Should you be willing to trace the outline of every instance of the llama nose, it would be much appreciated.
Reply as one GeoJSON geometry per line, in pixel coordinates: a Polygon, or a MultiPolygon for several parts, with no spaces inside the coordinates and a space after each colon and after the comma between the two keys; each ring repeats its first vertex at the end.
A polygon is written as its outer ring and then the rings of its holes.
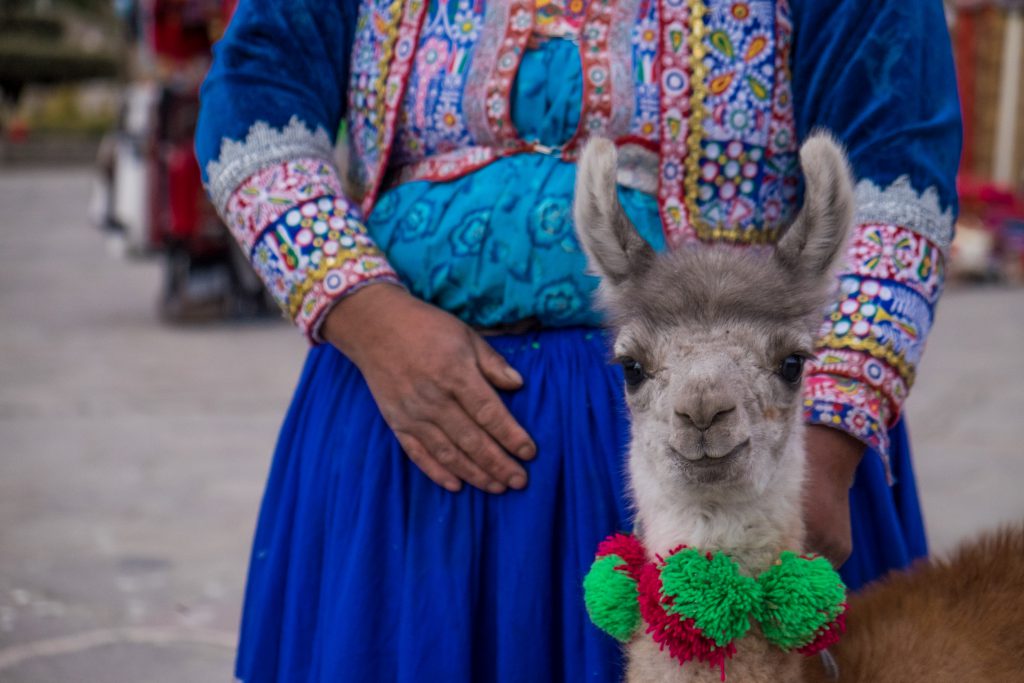
{"type": "Polygon", "coordinates": [[[675,411],[683,420],[688,421],[695,427],[701,431],[706,431],[718,420],[735,411],[736,403],[726,396],[704,396],[702,400],[677,404],[675,411]]]}

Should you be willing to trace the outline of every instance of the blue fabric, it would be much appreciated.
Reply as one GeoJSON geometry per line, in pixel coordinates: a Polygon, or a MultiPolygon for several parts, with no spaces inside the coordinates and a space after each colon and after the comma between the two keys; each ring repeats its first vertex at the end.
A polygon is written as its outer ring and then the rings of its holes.
{"type": "MultiPolygon", "coordinates": [[[[537,459],[527,465],[531,481],[525,490],[494,497],[469,488],[452,495],[431,482],[406,458],[379,413],[359,371],[335,349],[322,345],[311,350],[278,444],[254,542],[236,675],[245,683],[337,681],[530,683],[622,680],[618,644],[589,623],[582,602],[581,582],[600,540],[613,531],[630,529],[623,479],[623,456],[629,435],[620,369],[609,365],[605,335],[586,328],[567,328],[489,340],[526,379],[523,390],[502,396],[513,415],[541,445],[537,459]]],[[[878,457],[865,457],[852,494],[855,553],[842,572],[852,588],[926,552],[903,425],[892,430],[893,467],[900,483],[889,489],[878,457]]]]}
{"type": "MultiPolygon", "coordinates": [[[[465,177],[444,183],[421,181],[402,184],[384,193],[366,223],[370,234],[387,255],[392,266],[415,295],[441,307],[475,326],[490,327],[535,318],[545,326],[598,325],[601,317],[590,305],[598,279],[585,274],[586,261],[578,243],[571,218],[576,166],[548,155],[530,154],[501,159],[465,177]]],[[[553,146],[565,144],[577,128],[582,90],[582,75],[577,46],[567,40],[549,40],[524,55],[513,88],[512,119],[522,138],[553,146]],[[550,79],[550,73],[560,73],[560,79],[550,79]]],[[[619,188],[620,202],[642,235],[659,251],[666,247],[656,199],[633,189],[619,188]]]]}
{"type": "Polygon", "coordinates": [[[581,582],[599,542],[609,531],[626,527],[621,455],[628,436],[619,368],[608,365],[605,337],[590,329],[574,328],[491,339],[493,346],[527,377],[524,390],[503,396],[513,415],[539,443],[538,458],[527,466],[531,479],[526,490],[495,496],[467,488],[452,495],[431,482],[408,460],[380,415],[359,371],[331,346],[312,348],[278,445],[253,547],[237,672],[245,683],[322,681],[438,682],[615,681],[619,667],[617,643],[589,625],[583,607],[581,582]]]}
{"type": "Polygon", "coordinates": [[[345,92],[348,80],[359,2],[332,0],[240,0],[222,40],[214,46],[214,60],[200,91],[200,110],[195,137],[196,151],[204,183],[207,179],[207,164],[219,157],[222,139],[243,140],[253,124],[260,120],[275,128],[283,128],[294,115],[312,129],[323,128],[333,139],[346,110],[345,92]]]}
{"type": "Polygon", "coordinates": [[[847,0],[828,2],[817,0],[791,0],[794,35],[792,62],[794,106],[799,140],[818,127],[829,129],[845,144],[855,175],[884,187],[906,174],[918,193],[935,186],[943,209],[957,206],[955,181],[961,150],[962,130],[953,59],[942,0],[847,0]]]}

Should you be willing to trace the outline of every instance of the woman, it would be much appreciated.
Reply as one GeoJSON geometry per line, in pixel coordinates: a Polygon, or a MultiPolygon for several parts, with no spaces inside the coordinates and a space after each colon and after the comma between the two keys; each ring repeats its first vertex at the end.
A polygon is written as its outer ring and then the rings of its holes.
{"type": "Polygon", "coordinates": [[[454,0],[442,1],[242,0],[205,84],[197,147],[212,198],[273,294],[313,343],[278,445],[254,543],[236,675],[243,681],[462,681],[615,680],[620,669],[616,644],[587,624],[579,585],[601,537],[630,525],[620,466],[626,435],[620,370],[611,366],[570,220],[575,154],[590,135],[613,138],[620,146],[620,200],[643,236],[659,250],[694,240],[725,240],[741,245],[771,243],[799,204],[797,142],[818,125],[845,141],[857,177],[858,225],[805,387],[810,460],[806,515],[812,544],[837,562],[852,587],[927,552],[901,411],[941,288],[943,255],[951,239],[960,122],[941,2],[768,0],[454,0]],[[332,163],[332,133],[347,116],[351,166],[346,191],[332,163]]]}

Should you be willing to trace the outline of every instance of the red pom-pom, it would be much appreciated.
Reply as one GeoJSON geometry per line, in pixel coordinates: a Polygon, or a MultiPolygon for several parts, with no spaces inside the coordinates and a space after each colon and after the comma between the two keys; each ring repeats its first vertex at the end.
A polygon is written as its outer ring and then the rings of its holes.
{"type": "Polygon", "coordinates": [[[820,631],[816,638],[810,643],[798,649],[798,653],[808,656],[814,655],[837,644],[846,630],[846,611],[847,605],[844,603],[839,614],[824,630],[820,631]]]}
{"type": "Polygon", "coordinates": [[[617,555],[625,561],[627,571],[633,578],[638,580],[641,567],[647,562],[645,549],[638,539],[632,535],[619,533],[610,536],[600,543],[596,556],[600,558],[608,555],[617,555]]]}
{"type": "Polygon", "coordinates": [[[644,621],[648,624],[647,631],[663,650],[668,649],[670,655],[682,664],[692,660],[704,662],[714,669],[721,669],[723,681],[725,676],[724,668],[725,662],[735,654],[736,648],[732,642],[722,648],[711,639],[703,635],[692,619],[684,619],[679,615],[669,611],[673,601],[671,597],[663,595],[659,568],[653,563],[647,563],[642,569],[638,578],[638,587],[640,611],[644,621]]]}

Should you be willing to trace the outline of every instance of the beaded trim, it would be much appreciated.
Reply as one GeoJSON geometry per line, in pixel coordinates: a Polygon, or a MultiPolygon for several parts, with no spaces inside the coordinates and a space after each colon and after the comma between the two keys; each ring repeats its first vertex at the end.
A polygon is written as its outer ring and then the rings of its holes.
{"type": "Polygon", "coordinates": [[[354,217],[352,206],[341,197],[324,196],[297,204],[279,217],[256,240],[252,253],[252,263],[273,297],[300,328],[313,338],[321,317],[339,297],[373,281],[398,281],[397,276],[367,233],[365,226],[354,217]]]}
{"type": "Polygon", "coordinates": [[[232,194],[228,201],[223,217],[227,226],[246,254],[250,255],[256,241],[266,227],[297,203],[325,195],[336,196],[342,194],[342,187],[332,166],[319,159],[297,159],[268,166],[249,177],[232,194]]]}
{"type": "Polygon", "coordinates": [[[860,224],[888,224],[902,226],[934,242],[947,255],[952,242],[954,227],[954,219],[952,206],[942,212],[937,188],[931,187],[920,193],[915,190],[908,175],[897,178],[889,187],[882,188],[869,180],[861,180],[856,187],[856,222],[860,224]]]}
{"type": "Polygon", "coordinates": [[[309,158],[328,160],[333,159],[333,145],[326,131],[318,127],[314,133],[297,116],[293,116],[287,125],[278,130],[263,121],[258,121],[251,126],[244,140],[239,141],[223,138],[218,158],[207,164],[207,189],[216,209],[224,217],[231,194],[250,176],[272,164],[292,159],[309,158]]]}
{"type": "Polygon", "coordinates": [[[384,103],[384,108],[381,128],[378,132],[379,146],[379,157],[375,160],[377,168],[371,175],[371,184],[362,202],[362,208],[365,216],[369,214],[374,204],[384,176],[383,172],[390,154],[391,145],[395,135],[395,121],[403,99],[417,45],[418,37],[426,13],[427,3],[423,0],[409,0],[405,5],[405,10],[394,38],[394,55],[387,73],[383,91],[379,95],[384,103]]]}
{"type": "Polygon", "coordinates": [[[664,2],[661,8],[661,75],[660,84],[662,91],[661,118],[661,155],[659,177],[659,200],[663,224],[668,244],[674,247],[695,237],[692,221],[696,214],[696,196],[704,97],[706,69],[703,63],[704,51],[703,47],[705,6],[701,0],[688,0],[684,2],[664,2]]]}
{"type": "Polygon", "coordinates": [[[896,369],[884,362],[866,353],[848,349],[823,349],[809,365],[807,375],[827,374],[864,382],[883,394],[888,403],[888,411],[893,421],[898,417],[901,407],[907,396],[909,388],[906,382],[896,369]]]}
{"type": "Polygon", "coordinates": [[[944,280],[944,257],[939,247],[925,237],[905,227],[883,224],[865,224],[857,227],[847,249],[846,256],[846,271],[859,276],[896,281],[913,288],[932,305],[936,304],[942,291],[944,280]]]}
{"type": "Polygon", "coordinates": [[[478,145],[513,146],[519,144],[511,116],[510,95],[515,74],[527,46],[533,27],[535,0],[508,0],[504,2],[487,3],[482,39],[478,44],[471,64],[463,103],[467,125],[478,145]]]}
{"type": "Polygon", "coordinates": [[[892,483],[889,456],[889,444],[885,403],[877,391],[865,383],[847,378],[824,374],[808,376],[804,383],[804,418],[807,423],[818,424],[843,430],[875,450],[881,457],[888,477],[892,483]]]}
{"type": "Polygon", "coordinates": [[[589,5],[586,21],[580,36],[579,48],[580,62],[583,79],[583,104],[578,126],[572,138],[566,144],[562,159],[575,160],[581,143],[591,137],[613,138],[628,132],[632,118],[634,101],[631,65],[625,60],[632,56],[631,44],[632,24],[637,12],[637,0],[596,0],[589,5]]]}

